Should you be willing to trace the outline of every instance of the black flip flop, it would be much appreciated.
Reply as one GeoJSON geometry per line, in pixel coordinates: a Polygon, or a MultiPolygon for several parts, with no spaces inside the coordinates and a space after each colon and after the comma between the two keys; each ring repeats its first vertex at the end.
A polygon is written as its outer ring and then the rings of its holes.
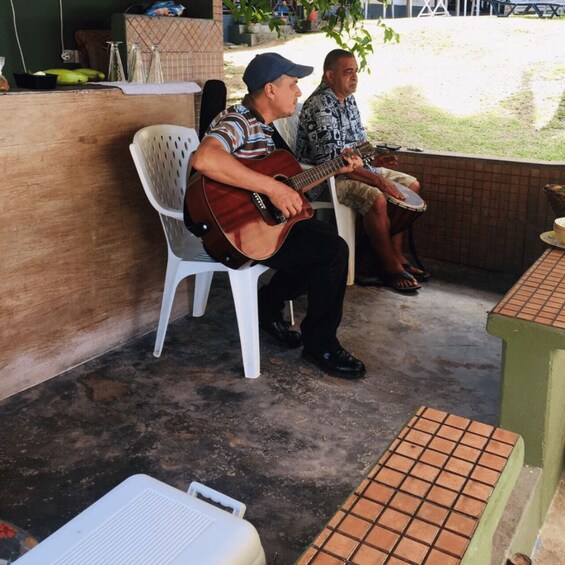
{"type": "Polygon", "coordinates": [[[416,277],[405,271],[404,272],[391,274],[383,273],[382,277],[383,283],[387,286],[400,293],[412,293],[420,289],[421,285],[417,283],[416,277]],[[403,287],[396,284],[404,280],[408,280],[416,282],[416,285],[411,287],[403,287]]]}
{"type": "Polygon", "coordinates": [[[424,271],[418,267],[408,262],[402,265],[406,272],[412,276],[418,281],[421,282],[425,282],[429,280],[431,275],[428,272],[424,271]],[[422,270],[422,274],[418,274],[412,273],[408,270],[412,268],[413,269],[415,269],[422,270]]]}

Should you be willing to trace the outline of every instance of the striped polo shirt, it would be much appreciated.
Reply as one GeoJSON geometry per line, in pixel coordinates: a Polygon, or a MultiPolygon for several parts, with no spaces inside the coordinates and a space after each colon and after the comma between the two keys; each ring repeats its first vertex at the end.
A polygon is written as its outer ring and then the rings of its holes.
{"type": "Polygon", "coordinates": [[[235,104],[222,112],[212,121],[205,136],[210,136],[220,141],[227,151],[238,158],[250,158],[263,157],[275,150],[275,146],[272,138],[273,128],[261,122],[251,110],[241,104],[235,104]]]}

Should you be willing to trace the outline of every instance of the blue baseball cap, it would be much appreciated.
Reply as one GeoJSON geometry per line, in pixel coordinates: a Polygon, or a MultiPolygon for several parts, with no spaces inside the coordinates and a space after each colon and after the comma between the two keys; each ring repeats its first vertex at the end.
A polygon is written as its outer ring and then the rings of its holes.
{"type": "Polygon", "coordinates": [[[296,64],[280,55],[276,53],[270,52],[258,55],[249,63],[243,75],[243,81],[247,86],[250,93],[254,92],[258,90],[268,83],[276,80],[283,75],[299,78],[305,77],[309,75],[313,72],[313,67],[296,64]]]}

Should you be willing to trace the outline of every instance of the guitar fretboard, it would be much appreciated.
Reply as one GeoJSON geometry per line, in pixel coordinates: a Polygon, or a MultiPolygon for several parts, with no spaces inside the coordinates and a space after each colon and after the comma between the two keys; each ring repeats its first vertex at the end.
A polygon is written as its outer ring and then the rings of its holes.
{"type": "Polygon", "coordinates": [[[301,190],[317,182],[319,179],[330,176],[344,166],[346,162],[342,155],[315,167],[306,170],[290,178],[286,179],[285,184],[286,184],[295,190],[301,190]]]}

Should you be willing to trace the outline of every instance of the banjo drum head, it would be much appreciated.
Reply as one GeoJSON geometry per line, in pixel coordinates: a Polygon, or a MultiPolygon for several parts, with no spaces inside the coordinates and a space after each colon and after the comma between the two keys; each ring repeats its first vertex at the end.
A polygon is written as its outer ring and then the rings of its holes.
{"type": "Polygon", "coordinates": [[[405,200],[399,200],[387,194],[383,193],[386,199],[390,202],[400,207],[419,212],[425,211],[427,206],[423,199],[418,194],[401,184],[396,182],[393,182],[396,188],[405,196],[405,200]]]}

